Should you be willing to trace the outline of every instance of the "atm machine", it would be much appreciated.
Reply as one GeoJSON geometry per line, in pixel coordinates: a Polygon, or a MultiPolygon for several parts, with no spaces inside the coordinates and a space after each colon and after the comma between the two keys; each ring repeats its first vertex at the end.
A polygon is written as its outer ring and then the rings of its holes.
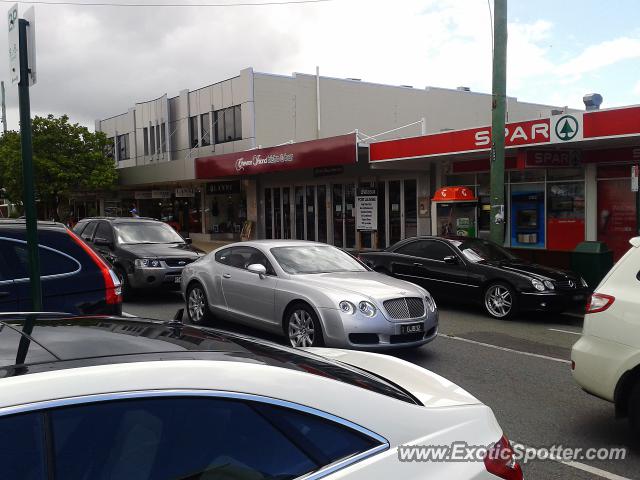
{"type": "Polygon", "coordinates": [[[451,235],[462,236],[476,237],[478,232],[477,228],[478,222],[478,200],[473,192],[470,188],[461,186],[454,186],[452,187],[444,187],[437,190],[432,200],[432,234],[439,236],[447,236],[451,235]]]}

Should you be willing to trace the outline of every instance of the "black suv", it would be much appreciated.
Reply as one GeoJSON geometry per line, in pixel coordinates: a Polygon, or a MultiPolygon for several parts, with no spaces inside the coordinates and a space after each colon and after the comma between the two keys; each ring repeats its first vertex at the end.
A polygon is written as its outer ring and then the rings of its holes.
{"type": "Polygon", "coordinates": [[[165,223],[151,219],[141,218],[94,217],[81,220],[72,230],[86,242],[93,246],[113,267],[121,282],[125,298],[130,297],[135,289],[146,289],[164,287],[180,288],[182,269],[188,264],[203,256],[204,252],[191,245],[191,240],[182,238],[175,230],[165,223]]]}
{"type": "MultiPolygon", "coordinates": [[[[38,222],[38,237],[43,303],[43,308],[48,311],[65,312],[76,314],[120,314],[122,310],[122,302],[120,281],[108,264],[87,245],[62,224],[53,222],[38,222]]],[[[31,311],[31,300],[28,267],[28,254],[26,240],[26,226],[24,220],[0,220],[0,312],[31,311]]]]}

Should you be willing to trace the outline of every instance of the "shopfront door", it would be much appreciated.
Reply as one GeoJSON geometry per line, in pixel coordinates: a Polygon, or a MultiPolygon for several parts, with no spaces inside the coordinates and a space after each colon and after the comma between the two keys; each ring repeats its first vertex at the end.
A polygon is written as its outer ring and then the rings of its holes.
{"type": "Polygon", "coordinates": [[[332,203],[334,238],[334,245],[341,248],[352,249],[356,247],[355,200],[355,183],[337,184],[332,185],[333,198],[332,203]]]}

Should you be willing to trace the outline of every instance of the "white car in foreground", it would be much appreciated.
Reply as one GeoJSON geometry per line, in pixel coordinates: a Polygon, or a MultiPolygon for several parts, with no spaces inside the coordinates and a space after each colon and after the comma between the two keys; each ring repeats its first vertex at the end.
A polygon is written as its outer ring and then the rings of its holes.
{"type": "Polygon", "coordinates": [[[83,318],[40,314],[29,338],[20,334],[25,319],[10,315],[0,316],[0,438],[7,439],[0,451],[0,478],[6,479],[219,480],[356,479],[522,479],[522,472],[491,410],[465,391],[440,376],[396,358],[371,353],[326,349],[294,349],[234,334],[170,322],[164,323],[128,318],[95,317],[83,318]],[[502,453],[466,461],[400,461],[398,450],[403,445],[443,446],[461,442],[488,447],[494,454],[500,446],[502,453]]]}
{"type": "Polygon", "coordinates": [[[637,437],[640,438],[640,236],[630,240],[632,247],[616,264],[598,286],[588,304],[581,338],[574,346],[572,352],[572,365],[573,375],[578,384],[586,391],[601,398],[615,403],[617,416],[627,416],[637,437]]]}

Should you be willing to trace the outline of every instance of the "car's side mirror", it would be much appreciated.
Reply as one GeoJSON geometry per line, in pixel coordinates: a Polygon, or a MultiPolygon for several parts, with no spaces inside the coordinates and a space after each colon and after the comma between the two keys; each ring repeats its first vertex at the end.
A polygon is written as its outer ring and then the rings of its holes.
{"type": "Polygon", "coordinates": [[[459,261],[458,257],[454,255],[449,255],[451,256],[447,256],[443,259],[446,264],[455,265],[456,265],[460,262],[459,261]]]}
{"type": "Polygon", "coordinates": [[[101,238],[94,238],[93,242],[95,246],[102,246],[110,248],[113,248],[113,242],[107,239],[101,238]]]}
{"type": "Polygon", "coordinates": [[[265,278],[267,271],[265,266],[261,264],[252,264],[247,267],[248,271],[259,275],[261,279],[265,278]]]}
{"type": "Polygon", "coordinates": [[[187,245],[191,245],[192,243],[192,239],[190,237],[186,237],[185,239],[184,237],[184,240],[187,245]]]}

